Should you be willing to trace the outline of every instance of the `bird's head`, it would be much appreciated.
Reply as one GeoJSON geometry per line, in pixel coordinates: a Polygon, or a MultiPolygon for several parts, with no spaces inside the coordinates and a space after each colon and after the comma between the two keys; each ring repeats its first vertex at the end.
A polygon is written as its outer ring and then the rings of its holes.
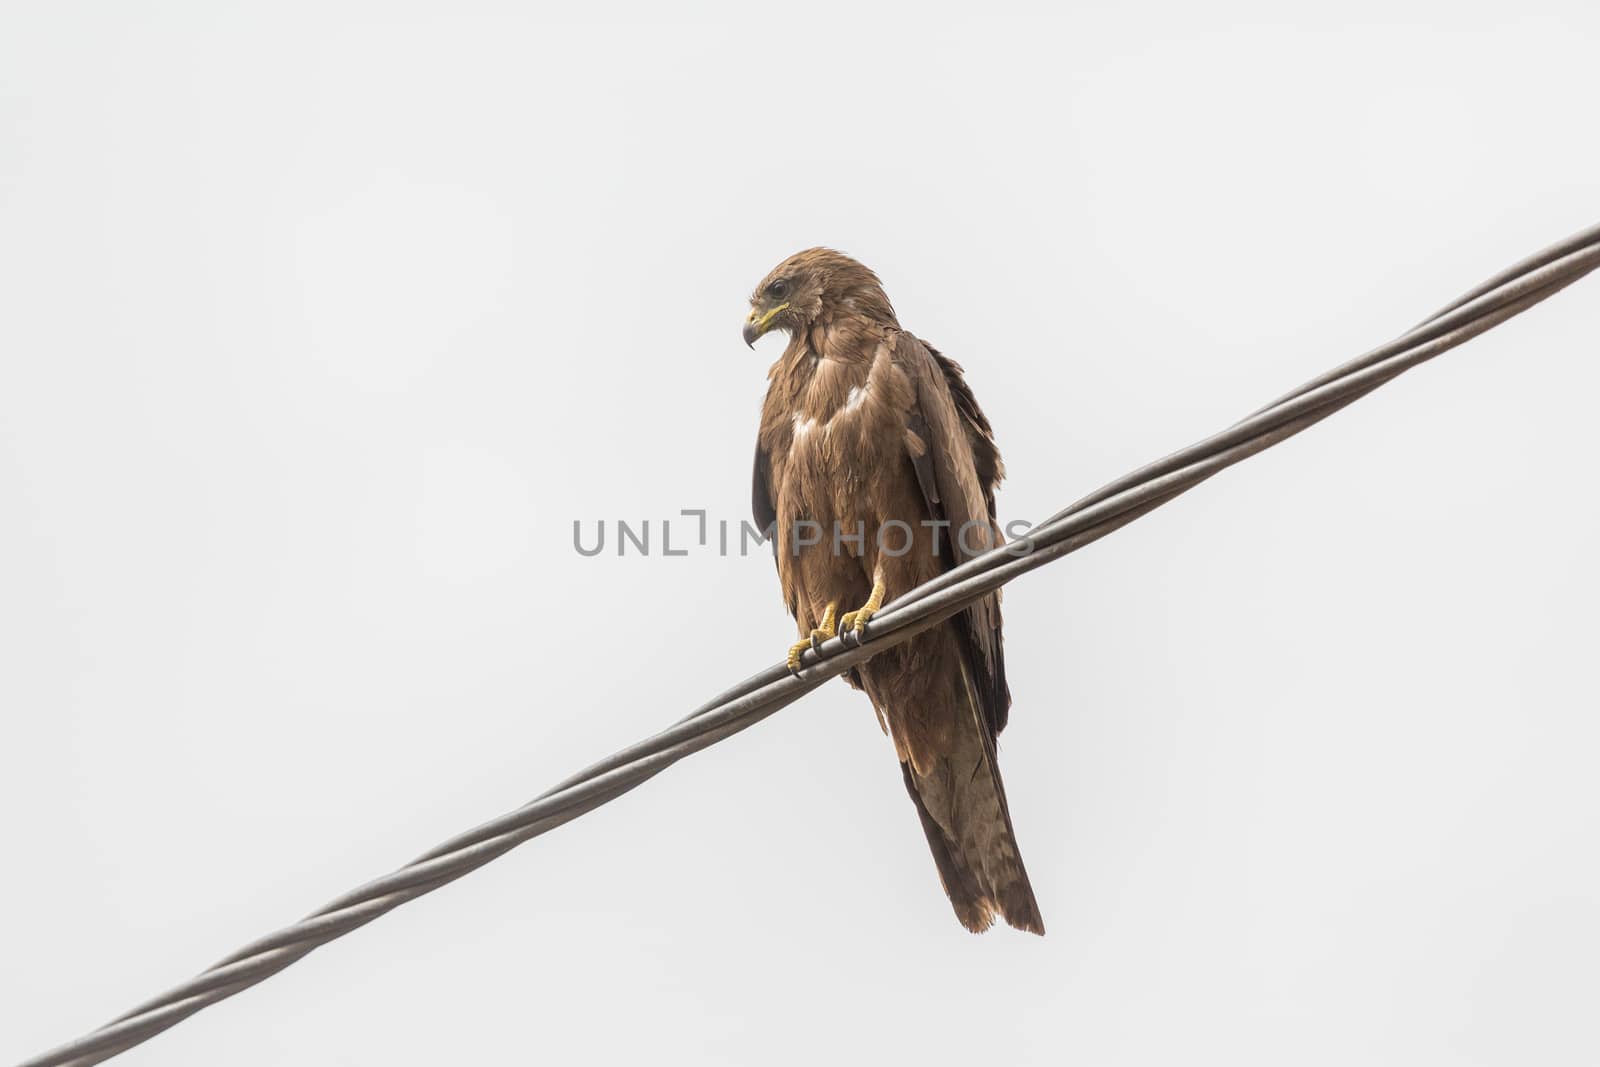
{"type": "Polygon", "coordinates": [[[750,298],[751,310],[743,328],[743,338],[751,348],[757,339],[773,329],[783,329],[793,335],[818,322],[839,314],[863,317],[889,325],[896,325],[893,309],[875,273],[847,255],[825,248],[813,248],[794,254],[778,265],[762,280],[750,298]]]}

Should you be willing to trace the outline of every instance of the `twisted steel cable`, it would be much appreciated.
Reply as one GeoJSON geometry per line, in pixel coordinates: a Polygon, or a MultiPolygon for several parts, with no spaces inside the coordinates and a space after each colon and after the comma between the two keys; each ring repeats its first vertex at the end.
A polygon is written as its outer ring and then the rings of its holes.
{"type": "Polygon", "coordinates": [[[1600,226],[1595,226],[1533,255],[1473,289],[1402,336],[1304,384],[1231,427],[1116,480],[1062,510],[1019,540],[978,557],[899,597],[875,616],[863,643],[834,638],[802,656],[802,672],[793,676],[781,665],[770,667],[725,691],[676,724],[577,773],[524,806],[455,837],[399,869],[346,894],[306,918],[242,948],[194,978],[142,1004],[95,1031],[23,1063],[20,1067],[87,1067],[135,1046],[200,1010],[256,984],[324,944],[495,859],[511,849],[633,789],[681,759],[752,726],[870,656],[936,624],[1013,579],[1079,549],[1165,503],[1222,470],[1305,429],[1408,370],[1496,326],[1600,267],[1600,226]]]}

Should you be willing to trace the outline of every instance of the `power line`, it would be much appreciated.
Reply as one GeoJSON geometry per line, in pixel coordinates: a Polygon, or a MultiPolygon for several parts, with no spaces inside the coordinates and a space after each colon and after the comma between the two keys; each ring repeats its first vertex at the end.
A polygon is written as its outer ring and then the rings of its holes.
{"type": "Polygon", "coordinates": [[[90,1034],[29,1060],[19,1067],[87,1067],[135,1046],[198,1011],[258,983],[312,951],[396,907],[465,875],[513,848],[635,788],[684,757],[748,728],[872,655],[934,625],[1015,578],[1081,548],[1167,502],[1220,471],[1303,430],[1416,365],[1437,356],[1531,307],[1600,266],[1600,225],[1534,254],[1474,289],[1400,337],[1310,381],[1229,428],[1114,481],[1059,512],[1022,539],[978,557],[901,596],[875,616],[863,646],[836,637],[803,654],[800,676],[777,664],[728,689],[674,725],[587,768],[522,807],[453,838],[405,866],[348,893],[308,917],[244,947],[192,979],[135,1008],[90,1034]]]}

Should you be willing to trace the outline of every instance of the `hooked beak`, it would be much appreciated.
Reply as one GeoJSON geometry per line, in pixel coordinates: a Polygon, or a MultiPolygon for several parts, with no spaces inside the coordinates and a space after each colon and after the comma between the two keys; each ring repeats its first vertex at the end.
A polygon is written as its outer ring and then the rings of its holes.
{"type": "Polygon", "coordinates": [[[786,302],[763,313],[758,309],[752,311],[743,327],[742,336],[747,345],[753,349],[754,342],[767,332],[776,316],[791,305],[786,302]]]}

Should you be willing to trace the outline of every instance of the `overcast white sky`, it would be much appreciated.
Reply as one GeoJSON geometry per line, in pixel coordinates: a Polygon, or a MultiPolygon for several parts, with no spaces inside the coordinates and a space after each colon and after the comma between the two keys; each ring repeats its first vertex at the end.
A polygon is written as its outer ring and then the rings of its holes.
{"type": "MultiPolygon", "coordinates": [[[[578,557],[571,521],[747,515],[751,445],[774,339],[748,352],[738,334],[751,286],[786,253],[831,243],[879,270],[906,326],[964,363],[1009,462],[1002,517],[1039,519],[1121,472],[1221,427],[1303,380],[1396,334],[1511,261],[1600,219],[1600,14],[1592,3],[1355,3],[1310,17],[1267,3],[1015,6],[767,4],[598,9],[580,19],[513,3],[7,3],[0,12],[0,894],[0,1062],[67,1039],[678,716],[779,656],[792,637],[768,556],[578,557]]],[[[964,933],[946,904],[888,745],[862,696],[837,683],[619,801],[384,919],[124,1056],[133,1065],[960,1063],[1129,1065],[1592,1064],[1600,1060],[1600,801],[1595,461],[1600,280],[1593,278],[1007,593],[1013,711],[1001,763],[1049,937],[964,933]]]]}

